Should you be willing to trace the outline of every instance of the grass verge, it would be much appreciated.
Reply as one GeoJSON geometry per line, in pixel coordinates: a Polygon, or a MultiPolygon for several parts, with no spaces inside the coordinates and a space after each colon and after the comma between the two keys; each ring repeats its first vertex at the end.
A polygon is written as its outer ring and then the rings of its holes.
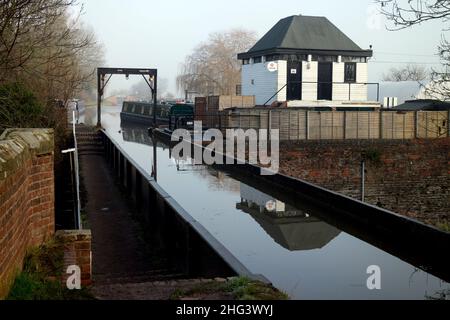
{"type": "Polygon", "coordinates": [[[239,278],[234,278],[226,282],[213,281],[199,284],[188,290],[178,290],[173,293],[171,299],[173,300],[208,297],[213,296],[218,296],[221,298],[229,298],[229,300],[287,300],[289,299],[288,295],[276,289],[272,286],[261,282],[252,280],[245,277],[237,277],[239,278]]]}
{"type": "Polygon", "coordinates": [[[90,300],[94,298],[86,287],[81,290],[68,290],[61,282],[61,276],[63,271],[64,243],[56,240],[52,240],[46,244],[30,250],[24,261],[23,271],[17,276],[8,296],[6,300],[90,300]]]}

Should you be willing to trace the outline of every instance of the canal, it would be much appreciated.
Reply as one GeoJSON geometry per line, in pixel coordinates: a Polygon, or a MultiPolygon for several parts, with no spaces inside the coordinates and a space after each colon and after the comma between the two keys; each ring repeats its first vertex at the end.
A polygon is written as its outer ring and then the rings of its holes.
{"type": "MultiPolygon", "coordinates": [[[[157,146],[158,166],[158,184],[236,257],[244,265],[253,273],[263,276],[294,299],[425,299],[438,296],[442,292],[450,290],[450,284],[358,238],[347,233],[317,217],[311,210],[285,203],[273,196],[279,190],[259,190],[257,186],[251,186],[228,174],[205,166],[193,166],[190,162],[180,163],[171,158],[169,149],[161,144],[157,146]],[[381,270],[381,290],[369,290],[366,285],[368,277],[367,268],[373,265],[379,266],[381,270]],[[266,207],[267,203],[272,205],[270,213],[266,207]]],[[[109,136],[135,161],[150,174],[152,163],[153,147],[145,129],[131,126],[121,127],[120,107],[103,107],[102,123],[109,136]]],[[[88,108],[80,118],[80,123],[95,124],[95,108],[88,108]]]]}

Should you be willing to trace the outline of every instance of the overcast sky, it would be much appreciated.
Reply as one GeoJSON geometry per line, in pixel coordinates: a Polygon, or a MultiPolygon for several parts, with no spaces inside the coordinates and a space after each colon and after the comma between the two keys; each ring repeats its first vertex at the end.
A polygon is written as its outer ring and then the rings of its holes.
{"type": "MultiPolygon", "coordinates": [[[[392,61],[397,65],[407,62],[427,63],[427,67],[436,67],[439,60],[436,54],[441,38],[443,26],[441,21],[429,23],[406,30],[394,32],[386,30],[384,19],[373,15],[376,9],[373,0],[348,0],[344,1],[328,0],[277,0],[261,0],[257,1],[227,0],[220,1],[204,0],[183,1],[179,0],[80,0],[84,5],[83,21],[93,27],[99,40],[105,45],[107,66],[116,67],[139,67],[158,68],[160,76],[167,79],[169,83],[169,91],[176,93],[175,80],[180,64],[196,45],[206,40],[210,33],[238,27],[256,31],[260,38],[277,22],[284,17],[297,14],[320,16],[325,16],[361,47],[366,50],[372,44],[375,54],[370,63],[370,81],[380,81],[383,73],[393,66],[392,61]]],[[[127,82],[121,77],[116,77],[111,83],[111,88],[127,87],[133,83],[131,79],[127,82]]]]}

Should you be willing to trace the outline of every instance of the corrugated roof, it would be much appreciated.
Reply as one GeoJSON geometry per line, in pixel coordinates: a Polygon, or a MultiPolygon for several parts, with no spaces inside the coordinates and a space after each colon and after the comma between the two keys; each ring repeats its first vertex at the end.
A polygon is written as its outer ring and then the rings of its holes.
{"type": "Polygon", "coordinates": [[[325,17],[294,15],[281,20],[264,36],[258,41],[254,47],[249,50],[249,52],[261,51],[275,48],[298,49],[322,50],[357,51],[363,50],[349,38],[325,17]]]}

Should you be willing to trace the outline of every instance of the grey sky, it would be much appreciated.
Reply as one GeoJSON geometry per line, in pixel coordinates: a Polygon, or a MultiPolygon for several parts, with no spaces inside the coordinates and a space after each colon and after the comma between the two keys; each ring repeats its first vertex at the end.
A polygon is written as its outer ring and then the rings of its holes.
{"type": "MultiPolygon", "coordinates": [[[[380,17],[380,25],[372,15],[374,4],[373,0],[348,0],[344,1],[328,0],[277,0],[242,1],[238,0],[217,1],[197,0],[193,1],[169,0],[160,1],[137,0],[81,0],[85,9],[83,20],[94,28],[99,39],[105,45],[107,66],[124,67],[155,67],[159,69],[160,76],[168,79],[170,92],[176,93],[175,79],[180,64],[198,43],[206,40],[209,33],[240,27],[256,31],[260,38],[280,19],[295,14],[325,16],[352,39],[362,48],[367,49],[372,43],[375,55],[370,64],[370,81],[380,81],[382,74],[394,65],[386,62],[426,62],[428,67],[437,67],[438,58],[436,54],[441,37],[442,21],[429,23],[409,29],[395,32],[386,31],[384,19],[380,17]]],[[[135,80],[125,81],[121,76],[111,82],[111,88],[129,87],[135,80]]]]}

